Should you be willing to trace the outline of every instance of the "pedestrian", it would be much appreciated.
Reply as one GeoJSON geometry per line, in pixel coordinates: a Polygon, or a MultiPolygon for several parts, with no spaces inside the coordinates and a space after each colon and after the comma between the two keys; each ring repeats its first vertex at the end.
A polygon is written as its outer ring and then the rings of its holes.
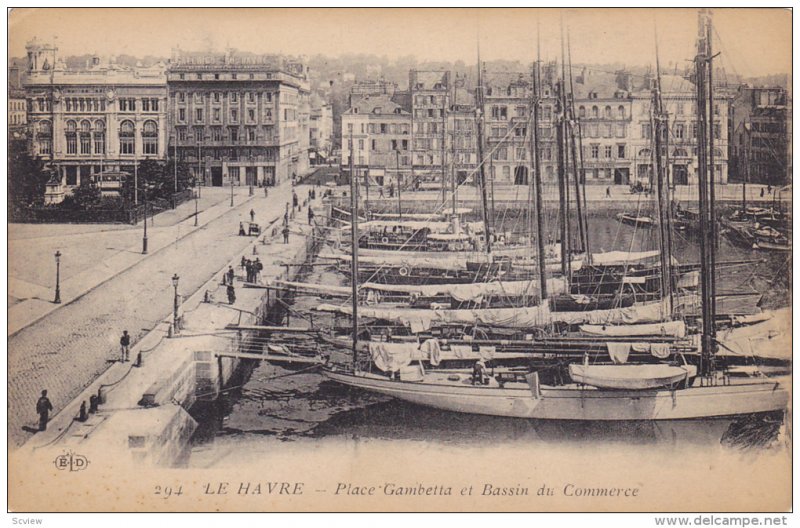
{"type": "Polygon", "coordinates": [[[246,236],[246,233],[243,226],[243,222],[240,222],[239,227],[239,236],[246,236]]]}
{"type": "Polygon", "coordinates": [[[267,197],[268,197],[268,190],[266,182],[265,182],[263,187],[264,191],[264,196],[267,197]]]}
{"type": "Polygon", "coordinates": [[[85,401],[82,401],[79,411],[78,421],[84,422],[87,421],[88,417],[86,403],[85,401]]]}
{"type": "Polygon", "coordinates": [[[234,282],[234,271],[233,269],[230,265],[229,268],[227,272],[227,283],[229,284],[233,284],[234,282]]]}
{"type": "Polygon", "coordinates": [[[247,282],[250,283],[254,282],[254,271],[253,262],[249,260],[247,262],[247,282]]]}
{"type": "Polygon", "coordinates": [[[287,224],[283,229],[282,232],[284,240],[284,244],[288,244],[289,242],[289,229],[287,224]]]}
{"type": "Polygon", "coordinates": [[[762,197],[763,198],[765,194],[764,189],[762,186],[760,193],[760,197],[762,197]]]}
{"type": "Polygon", "coordinates": [[[610,186],[606,188],[606,197],[610,198],[611,196],[611,191],[610,186]]]}
{"type": "Polygon", "coordinates": [[[245,256],[242,256],[240,264],[242,270],[243,275],[245,270],[247,260],[245,256]]]}
{"type": "Polygon", "coordinates": [[[50,401],[47,397],[47,390],[41,390],[41,396],[38,400],[36,406],[36,411],[39,416],[39,431],[45,431],[47,427],[49,412],[53,410],[53,407],[50,401]]]}
{"type": "Polygon", "coordinates": [[[308,212],[308,224],[311,225],[313,224],[314,216],[315,216],[312,208],[309,205],[308,212]]]}
{"type": "Polygon", "coordinates": [[[129,359],[130,341],[130,337],[127,330],[124,330],[119,342],[120,342],[121,352],[121,357],[120,362],[127,362],[129,359]]]}
{"type": "Polygon", "coordinates": [[[299,204],[299,200],[297,195],[295,191],[293,191],[292,196],[293,209],[298,207],[299,204]]]}
{"type": "Polygon", "coordinates": [[[313,187],[308,189],[308,198],[309,202],[313,199],[313,187]]]}
{"type": "Polygon", "coordinates": [[[383,187],[384,186],[379,187],[379,198],[384,198],[384,194],[383,187]]]}
{"type": "Polygon", "coordinates": [[[254,263],[255,282],[257,283],[261,283],[261,273],[263,269],[263,265],[259,258],[257,257],[254,263]]]}
{"type": "Polygon", "coordinates": [[[768,194],[772,194],[772,187],[770,183],[767,188],[767,192],[768,194]]]}
{"type": "Polygon", "coordinates": [[[473,368],[472,385],[482,385],[486,383],[485,376],[486,366],[484,360],[480,359],[474,364],[473,368]]]}
{"type": "Polygon", "coordinates": [[[249,215],[250,213],[251,223],[254,222],[255,213],[253,209],[251,209],[249,215]]]}
{"type": "Polygon", "coordinates": [[[283,220],[283,225],[286,226],[288,225],[289,221],[289,211],[288,207],[289,205],[287,202],[286,207],[286,208],[283,220]]]}
{"type": "Polygon", "coordinates": [[[388,192],[390,198],[393,198],[394,194],[394,187],[393,183],[390,183],[389,187],[388,192]]]}
{"type": "Polygon", "coordinates": [[[230,305],[234,304],[236,299],[234,286],[232,284],[228,284],[230,285],[227,285],[227,295],[228,301],[230,305]]]}

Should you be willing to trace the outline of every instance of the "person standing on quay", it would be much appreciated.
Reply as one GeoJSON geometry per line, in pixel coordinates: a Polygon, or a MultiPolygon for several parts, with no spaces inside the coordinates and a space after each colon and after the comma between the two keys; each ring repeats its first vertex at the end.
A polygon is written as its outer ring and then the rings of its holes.
{"type": "Polygon", "coordinates": [[[289,242],[289,235],[290,231],[288,225],[287,225],[283,228],[282,232],[284,240],[284,244],[288,244],[289,242]]]}
{"type": "Polygon", "coordinates": [[[312,208],[309,205],[308,212],[308,224],[311,225],[313,224],[314,216],[315,216],[312,208]]]}
{"type": "Polygon", "coordinates": [[[254,210],[252,208],[250,211],[251,224],[252,223],[254,222],[255,214],[254,210]]]}
{"type": "Polygon", "coordinates": [[[120,339],[121,355],[121,362],[126,362],[129,360],[130,342],[130,337],[127,330],[124,330],[122,335],[120,339]]]}
{"type": "Polygon", "coordinates": [[[47,427],[47,423],[49,418],[49,412],[53,410],[53,407],[50,401],[47,397],[47,390],[41,390],[41,396],[38,400],[36,406],[36,411],[39,416],[39,431],[45,431],[47,427]]]}

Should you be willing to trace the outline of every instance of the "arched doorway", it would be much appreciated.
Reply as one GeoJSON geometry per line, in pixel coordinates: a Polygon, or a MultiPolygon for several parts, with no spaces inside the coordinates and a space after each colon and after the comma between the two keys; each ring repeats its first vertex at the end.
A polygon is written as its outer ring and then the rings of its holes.
{"type": "Polygon", "coordinates": [[[528,185],[528,171],[527,167],[523,166],[516,166],[514,174],[514,185],[528,185]]]}

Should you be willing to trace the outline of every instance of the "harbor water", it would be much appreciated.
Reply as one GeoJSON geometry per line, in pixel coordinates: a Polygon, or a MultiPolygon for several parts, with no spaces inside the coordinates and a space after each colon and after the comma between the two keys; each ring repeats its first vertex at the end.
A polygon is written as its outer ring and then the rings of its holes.
{"type": "MultiPolygon", "coordinates": [[[[247,372],[217,401],[191,410],[200,425],[193,439],[191,454],[187,462],[190,467],[220,467],[279,449],[289,443],[300,449],[365,441],[392,444],[398,440],[409,446],[437,446],[441,448],[522,445],[546,454],[548,449],[571,447],[578,449],[606,445],[641,453],[713,452],[736,458],[742,452],[772,455],[788,451],[788,423],[784,413],[716,419],[658,422],[585,422],[521,420],[443,412],[340,386],[327,380],[314,368],[306,365],[288,368],[260,361],[247,372]]],[[[732,245],[725,237],[720,237],[717,262],[749,260],[748,264],[722,269],[718,273],[717,291],[756,291],[763,294],[763,309],[790,306],[791,254],[758,252],[732,245]]],[[[654,249],[657,230],[638,229],[619,223],[615,218],[616,211],[595,211],[589,217],[591,251],[632,250],[654,249]]],[[[698,245],[689,235],[677,234],[674,241],[675,257],[682,263],[699,262],[698,245]]],[[[324,267],[314,267],[304,280],[323,284],[346,284],[344,277],[324,267]]],[[[303,312],[324,301],[314,296],[296,296],[294,309],[303,312]]],[[[517,229],[522,221],[516,216],[498,214],[496,220],[510,230],[517,229]]],[[[315,314],[315,324],[330,324],[315,314]]]]}

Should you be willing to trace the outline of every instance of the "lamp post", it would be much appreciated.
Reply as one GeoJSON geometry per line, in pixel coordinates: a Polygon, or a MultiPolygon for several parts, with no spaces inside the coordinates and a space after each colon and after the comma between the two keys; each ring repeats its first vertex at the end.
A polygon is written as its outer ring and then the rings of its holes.
{"type": "Polygon", "coordinates": [[[179,333],[178,320],[178,313],[179,303],[178,292],[179,276],[175,273],[172,278],[172,282],[174,289],[173,317],[173,328],[175,334],[179,333]]]}
{"type": "Polygon", "coordinates": [[[399,162],[399,157],[400,151],[395,149],[396,157],[396,168],[397,172],[396,174],[398,197],[398,216],[401,221],[402,219],[402,210],[401,195],[400,186],[401,176],[399,162]]]}
{"type": "Polygon", "coordinates": [[[198,226],[198,192],[197,187],[194,191],[195,212],[194,225],[194,226],[198,226]]]}
{"type": "Polygon", "coordinates": [[[230,177],[230,186],[231,190],[230,203],[230,207],[233,207],[234,205],[234,194],[233,183],[233,179],[234,178],[230,177]]]}
{"type": "Polygon", "coordinates": [[[54,255],[56,264],[56,285],[54,303],[59,304],[61,303],[60,292],[60,263],[61,253],[57,250],[54,255]]]}
{"type": "Polygon", "coordinates": [[[143,221],[144,227],[142,245],[142,254],[146,255],[148,252],[148,247],[147,224],[147,196],[146,189],[142,189],[143,197],[144,213],[143,211],[144,223],[143,221]]]}

